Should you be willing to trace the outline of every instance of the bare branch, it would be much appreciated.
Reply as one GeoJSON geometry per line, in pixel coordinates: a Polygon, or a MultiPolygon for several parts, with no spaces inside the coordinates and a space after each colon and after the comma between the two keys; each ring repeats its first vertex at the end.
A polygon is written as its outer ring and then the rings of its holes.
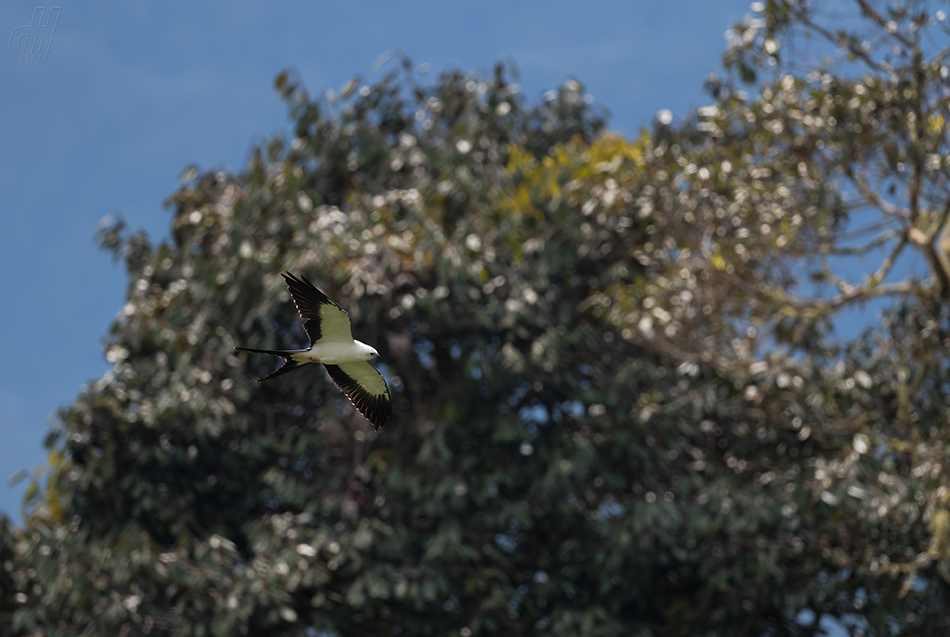
{"type": "Polygon", "coordinates": [[[881,15],[869,4],[867,0],[856,0],[857,4],[861,7],[863,13],[892,37],[909,49],[916,50],[918,48],[915,43],[908,40],[898,32],[892,32],[888,30],[888,21],[881,15]]]}
{"type": "Polygon", "coordinates": [[[944,204],[940,218],[935,228],[931,241],[935,240],[937,236],[940,235],[950,219],[950,198],[946,198],[944,204]]]}
{"type": "Polygon", "coordinates": [[[862,245],[830,248],[826,251],[829,254],[840,256],[863,256],[870,252],[883,246],[889,242],[901,236],[904,233],[896,231],[890,231],[882,233],[872,241],[862,245]]]}
{"type": "MultiPolygon", "coordinates": [[[[817,33],[833,44],[840,46],[843,44],[840,37],[824,27],[814,22],[804,12],[799,16],[803,24],[813,31],[817,33]]],[[[870,68],[880,71],[882,68],[879,63],[872,59],[863,49],[853,46],[850,42],[845,45],[849,52],[857,58],[863,60],[870,68]]]]}
{"type": "Polygon", "coordinates": [[[905,232],[891,253],[882,263],[880,267],[872,277],[868,285],[876,285],[882,282],[886,279],[893,267],[896,260],[899,256],[908,242],[908,233],[905,232]]]}
{"type": "Polygon", "coordinates": [[[905,220],[910,217],[910,211],[902,209],[881,199],[879,193],[870,185],[865,177],[860,173],[848,175],[851,180],[865,199],[868,204],[872,205],[880,210],[886,215],[900,219],[905,220]]]}
{"type": "MultiPolygon", "coordinates": [[[[843,232],[834,237],[833,240],[839,242],[855,240],[870,234],[883,231],[893,224],[895,218],[886,218],[879,222],[858,228],[847,232],[843,232]]],[[[884,234],[892,234],[896,232],[895,236],[899,236],[900,233],[896,231],[892,231],[884,234]]],[[[825,248],[825,252],[833,252],[834,248],[825,248]]],[[[846,249],[844,248],[836,248],[839,249],[846,249]]]]}
{"type": "Polygon", "coordinates": [[[869,299],[890,296],[900,296],[918,293],[918,286],[910,281],[903,281],[898,283],[879,285],[861,285],[830,299],[815,302],[807,304],[810,308],[823,312],[841,307],[850,303],[871,300],[869,299]]]}
{"type": "MultiPolygon", "coordinates": [[[[773,301],[783,305],[785,310],[793,314],[816,318],[851,303],[862,302],[875,298],[890,296],[902,296],[919,293],[920,289],[918,284],[910,281],[905,281],[889,284],[865,284],[854,286],[842,281],[837,285],[844,289],[841,294],[827,299],[811,299],[797,298],[774,289],[766,289],[765,294],[770,297],[773,301]]],[[[888,267],[886,271],[894,264],[885,262],[888,267]]]]}
{"type": "Polygon", "coordinates": [[[940,298],[947,299],[950,294],[950,274],[945,257],[943,260],[937,249],[936,244],[938,238],[950,218],[950,197],[945,202],[938,223],[930,235],[925,240],[921,246],[923,252],[938,283],[938,294],[940,298]]]}

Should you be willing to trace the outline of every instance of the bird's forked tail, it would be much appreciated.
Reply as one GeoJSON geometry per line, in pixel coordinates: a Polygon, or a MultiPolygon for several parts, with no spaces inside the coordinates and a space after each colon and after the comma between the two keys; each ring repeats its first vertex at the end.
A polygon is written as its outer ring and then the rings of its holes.
{"type": "Polygon", "coordinates": [[[235,350],[244,351],[255,353],[260,353],[277,356],[283,359],[284,363],[274,371],[266,376],[259,379],[255,382],[259,382],[277,377],[294,371],[306,365],[308,363],[301,363],[291,359],[290,355],[299,351],[297,350],[274,350],[239,347],[234,347],[235,350]]]}

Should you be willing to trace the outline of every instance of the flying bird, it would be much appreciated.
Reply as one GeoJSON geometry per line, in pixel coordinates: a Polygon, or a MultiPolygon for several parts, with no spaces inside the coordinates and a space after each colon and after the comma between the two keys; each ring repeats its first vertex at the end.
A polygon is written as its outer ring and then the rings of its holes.
{"type": "Polygon", "coordinates": [[[310,341],[310,347],[303,350],[274,350],[234,347],[237,350],[275,355],[285,360],[281,366],[257,382],[278,377],[313,363],[322,363],[335,384],[377,431],[392,413],[391,395],[384,378],[368,361],[379,356],[375,348],[352,338],[350,315],[336,303],[301,275],[300,279],[287,271],[282,273],[310,341]]]}

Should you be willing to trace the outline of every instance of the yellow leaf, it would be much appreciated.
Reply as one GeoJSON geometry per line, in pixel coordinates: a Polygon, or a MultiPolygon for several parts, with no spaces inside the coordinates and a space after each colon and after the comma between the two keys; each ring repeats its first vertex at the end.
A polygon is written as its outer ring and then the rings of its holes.
{"type": "Polygon", "coordinates": [[[944,125],[944,118],[940,114],[929,117],[928,126],[930,136],[937,134],[943,129],[944,125]]]}
{"type": "Polygon", "coordinates": [[[946,560],[948,556],[948,548],[950,548],[950,515],[950,511],[942,508],[935,512],[930,522],[930,527],[933,535],[932,540],[932,548],[941,560],[946,560]]]}

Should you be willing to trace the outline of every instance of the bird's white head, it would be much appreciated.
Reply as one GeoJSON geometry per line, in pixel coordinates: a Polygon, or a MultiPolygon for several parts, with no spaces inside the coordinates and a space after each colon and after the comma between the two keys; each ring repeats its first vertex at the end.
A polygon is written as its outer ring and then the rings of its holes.
{"type": "Polygon", "coordinates": [[[373,347],[361,342],[357,341],[356,342],[360,354],[364,360],[371,360],[379,357],[378,351],[373,347]]]}

